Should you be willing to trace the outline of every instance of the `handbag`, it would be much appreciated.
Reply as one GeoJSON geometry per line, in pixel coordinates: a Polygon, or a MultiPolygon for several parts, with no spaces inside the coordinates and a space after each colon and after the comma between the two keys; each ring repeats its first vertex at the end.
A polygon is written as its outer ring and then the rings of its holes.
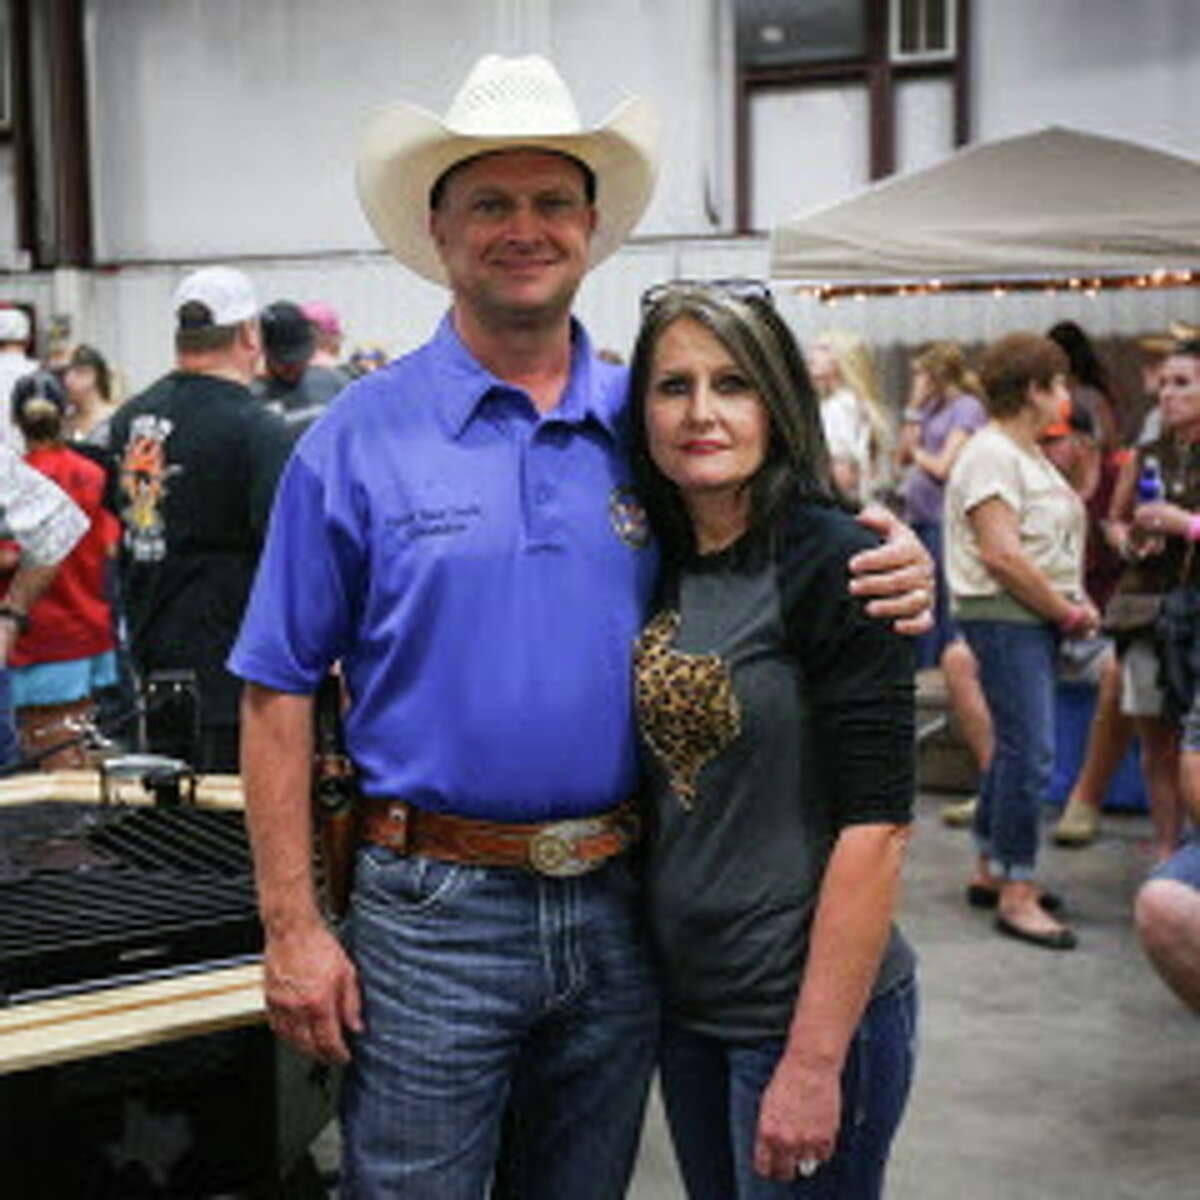
{"type": "Polygon", "coordinates": [[[1158,619],[1164,597],[1159,594],[1135,593],[1115,593],[1107,602],[1102,619],[1103,630],[1112,633],[1131,633],[1135,631],[1152,629],[1158,619]]]}

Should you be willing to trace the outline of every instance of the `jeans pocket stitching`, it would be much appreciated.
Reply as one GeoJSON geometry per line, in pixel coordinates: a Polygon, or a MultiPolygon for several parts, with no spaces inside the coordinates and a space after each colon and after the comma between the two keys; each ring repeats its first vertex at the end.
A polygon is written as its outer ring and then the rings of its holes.
{"type": "Polygon", "coordinates": [[[360,865],[361,902],[384,915],[394,915],[398,912],[413,915],[428,911],[446,900],[464,880],[466,873],[462,865],[418,856],[406,857],[372,852],[369,848],[360,865]],[[421,885],[431,866],[444,867],[446,871],[428,893],[422,890],[421,885]],[[415,881],[405,874],[403,881],[396,878],[402,867],[417,868],[415,881]],[[402,893],[407,890],[420,892],[418,899],[402,893]]]}

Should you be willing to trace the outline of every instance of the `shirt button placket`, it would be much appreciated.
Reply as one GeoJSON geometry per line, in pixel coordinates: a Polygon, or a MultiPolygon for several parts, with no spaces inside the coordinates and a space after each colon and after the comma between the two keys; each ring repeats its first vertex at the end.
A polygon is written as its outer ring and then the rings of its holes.
{"type": "Polygon", "coordinates": [[[527,529],[531,543],[545,545],[555,541],[555,501],[557,494],[556,484],[547,474],[548,461],[544,450],[539,454],[539,439],[536,433],[524,447],[525,461],[527,529]]]}

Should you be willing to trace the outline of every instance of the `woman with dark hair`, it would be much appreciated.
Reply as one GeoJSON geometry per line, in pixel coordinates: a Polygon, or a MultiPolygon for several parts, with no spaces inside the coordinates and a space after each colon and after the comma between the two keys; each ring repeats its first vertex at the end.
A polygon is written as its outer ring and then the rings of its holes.
{"type": "Polygon", "coordinates": [[[990,423],[972,437],[955,464],[946,492],[947,571],[956,618],[976,659],[994,733],[993,755],[982,782],[973,824],[979,860],[966,894],[973,905],[997,907],[996,926],[1002,933],[1048,948],[1073,949],[1076,936],[1050,913],[1059,901],[1034,883],[1040,814],[1053,763],[1056,660],[1060,638],[1092,636],[1100,620],[1082,585],[1086,516],[1080,498],[1041,450],[1039,440],[1069,406],[1066,354],[1051,340],[1031,333],[1014,333],[989,346],[980,365],[990,423]]]}
{"type": "Polygon", "coordinates": [[[70,410],[66,432],[69,440],[108,447],[108,423],[119,406],[113,399],[112,376],[109,366],[101,353],[93,347],[82,344],[75,348],[66,365],[63,378],[70,404],[70,410]]]}
{"type": "Polygon", "coordinates": [[[1068,378],[1072,402],[1084,408],[1091,416],[1102,450],[1107,454],[1121,446],[1121,431],[1118,416],[1118,405],[1105,368],[1087,334],[1077,323],[1067,320],[1054,324],[1045,335],[1063,350],[1069,363],[1068,378]]]}
{"type": "Polygon", "coordinates": [[[13,700],[24,754],[39,757],[39,765],[47,769],[87,765],[87,757],[76,740],[79,723],[94,716],[94,693],[118,681],[112,619],[104,583],[105,566],[117,543],[118,520],[102,504],[106,481],[103,468],[65,444],[63,436],[68,401],[61,383],[49,372],[39,372],[16,381],[11,398],[12,420],[27,442],[26,461],[61,487],[90,519],[90,528],[60,565],[51,584],[28,611],[28,625],[9,654],[13,700]]]}
{"type": "Polygon", "coordinates": [[[664,564],[654,615],[639,638],[635,656],[637,707],[646,753],[647,904],[664,989],[663,1094],[676,1151],[691,1200],[781,1196],[866,1200],[880,1196],[888,1149],[906,1103],[913,1064],[916,999],[914,955],[892,922],[909,827],[914,783],[912,645],[866,613],[846,591],[847,560],[873,539],[838,502],[813,390],[797,346],[762,285],[668,284],[648,292],[630,380],[634,469],[664,564]]]}

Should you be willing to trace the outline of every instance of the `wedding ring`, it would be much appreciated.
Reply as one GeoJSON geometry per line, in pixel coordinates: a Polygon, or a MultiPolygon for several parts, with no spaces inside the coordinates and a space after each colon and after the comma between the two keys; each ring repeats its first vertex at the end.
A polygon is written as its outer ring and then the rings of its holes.
{"type": "Polygon", "coordinates": [[[814,1157],[806,1157],[798,1161],[796,1165],[796,1172],[797,1176],[807,1178],[815,1174],[820,1164],[818,1159],[814,1157]]]}

